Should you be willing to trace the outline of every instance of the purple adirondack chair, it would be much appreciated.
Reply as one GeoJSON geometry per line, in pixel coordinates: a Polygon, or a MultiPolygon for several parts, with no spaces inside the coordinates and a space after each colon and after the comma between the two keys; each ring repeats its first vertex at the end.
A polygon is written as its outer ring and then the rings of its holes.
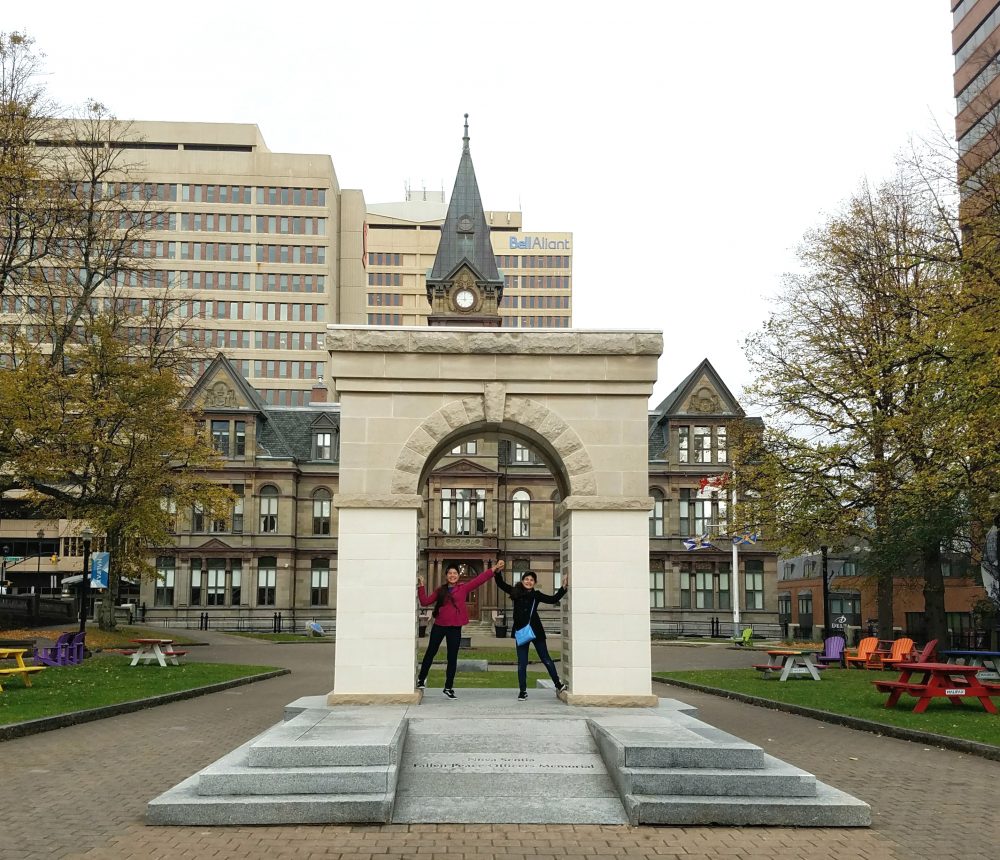
{"type": "Polygon", "coordinates": [[[819,663],[823,665],[835,664],[842,665],[842,657],[846,642],[842,636],[837,635],[829,637],[824,640],[824,650],[823,654],[818,656],[819,663]]]}
{"type": "Polygon", "coordinates": [[[69,664],[69,658],[68,654],[71,640],[74,634],[69,631],[60,635],[53,646],[40,648],[36,646],[33,650],[33,661],[35,665],[58,666],[64,666],[69,664]]]}
{"type": "Polygon", "coordinates": [[[83,662],[85,653],[85,633],[81,632],[73,636],[71,641],[67,644],[67,665],[78,665],[83,662]]]}

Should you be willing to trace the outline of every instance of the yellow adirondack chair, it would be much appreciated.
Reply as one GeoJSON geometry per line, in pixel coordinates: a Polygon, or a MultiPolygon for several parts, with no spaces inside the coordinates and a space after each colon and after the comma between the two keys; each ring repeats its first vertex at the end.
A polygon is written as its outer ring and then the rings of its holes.
{"type": "Polygon", "coordinates": [[[845,659],[847,668],[857,667],[858,668],[865,668],[868,661],[872,653],[876,650],[878,643],[877,637],[866,637],[860,641],[858,647],[853,653],[849,651],[845,653],[845,659]]]}

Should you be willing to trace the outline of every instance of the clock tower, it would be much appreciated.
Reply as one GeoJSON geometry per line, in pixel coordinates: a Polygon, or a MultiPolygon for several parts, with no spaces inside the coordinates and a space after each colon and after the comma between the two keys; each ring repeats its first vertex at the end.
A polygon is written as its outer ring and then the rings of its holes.
{"type": "Polygon", "coordinates": [[[433,266],[426,278],[427,297],[430,304],[428,326],[479,326],[500,327],[499,309],[504,283],[497,267],[470,152],[468,129],[468,114],[466,114],[462,154],[446,217],[441,229],[441,238],[433,266]]]}

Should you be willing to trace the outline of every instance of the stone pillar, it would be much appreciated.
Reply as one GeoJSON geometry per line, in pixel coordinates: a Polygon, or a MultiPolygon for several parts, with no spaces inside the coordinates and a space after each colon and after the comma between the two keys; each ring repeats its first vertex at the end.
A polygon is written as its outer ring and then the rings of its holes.
{"type": "Polygon", "coordinates": [[[564,503],[569,512],[568,528],[564,525],[562,566],[571,577],[563,638],[563,665],[571,690],[566,699],[571,704],[652,707],[659,701],[652,693],[649,593],[649,498],[570,497],[564,503]]]}
{"type": "Polygon", "coordinates": [[[366,703],[403,703],[420,701],[414,687],[416,639],[415,610],[417,515],[420,497],[398,496],[392,497],[338,496],[339,534],[337,593],[337,620],[334,688],[327,698],[329,704],[366,703]]]}

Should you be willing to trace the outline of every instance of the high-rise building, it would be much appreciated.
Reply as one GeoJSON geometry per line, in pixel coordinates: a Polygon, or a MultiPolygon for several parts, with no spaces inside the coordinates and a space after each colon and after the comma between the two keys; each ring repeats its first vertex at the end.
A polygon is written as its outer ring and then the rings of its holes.
{"type": "Polygon", "coordinates": [[[135,180],[110,184],[102,193],[149,203],[157,213],[140,251],[152,270],[151,283],[172,285],[181,301],[180,314],[189,318],[190,339],[214,353],[221,349],[269,405],[290,406],[307,404],[313,381],[326,375],[325,333],[328,322],[363,321],[360,310],[342,306],[359,296],[364,282],[363,251],[365,204],[361,191],[340,189],[330,155],[277,153],[268,148],[256,124],[135,122],[129,127],[122,160],[132,165],[135,180]]]}
{"type": "Polygon", "coordinates": [[[956,136],[964,170],[970,170],[995,156],[1000,148],[1000,136],[997,132],[997,112],[1000,101],[1000,8],[993,0],[950,0],[953,16],[952,48],[955,62],[954,89],[956,100],[956,136]]]}

